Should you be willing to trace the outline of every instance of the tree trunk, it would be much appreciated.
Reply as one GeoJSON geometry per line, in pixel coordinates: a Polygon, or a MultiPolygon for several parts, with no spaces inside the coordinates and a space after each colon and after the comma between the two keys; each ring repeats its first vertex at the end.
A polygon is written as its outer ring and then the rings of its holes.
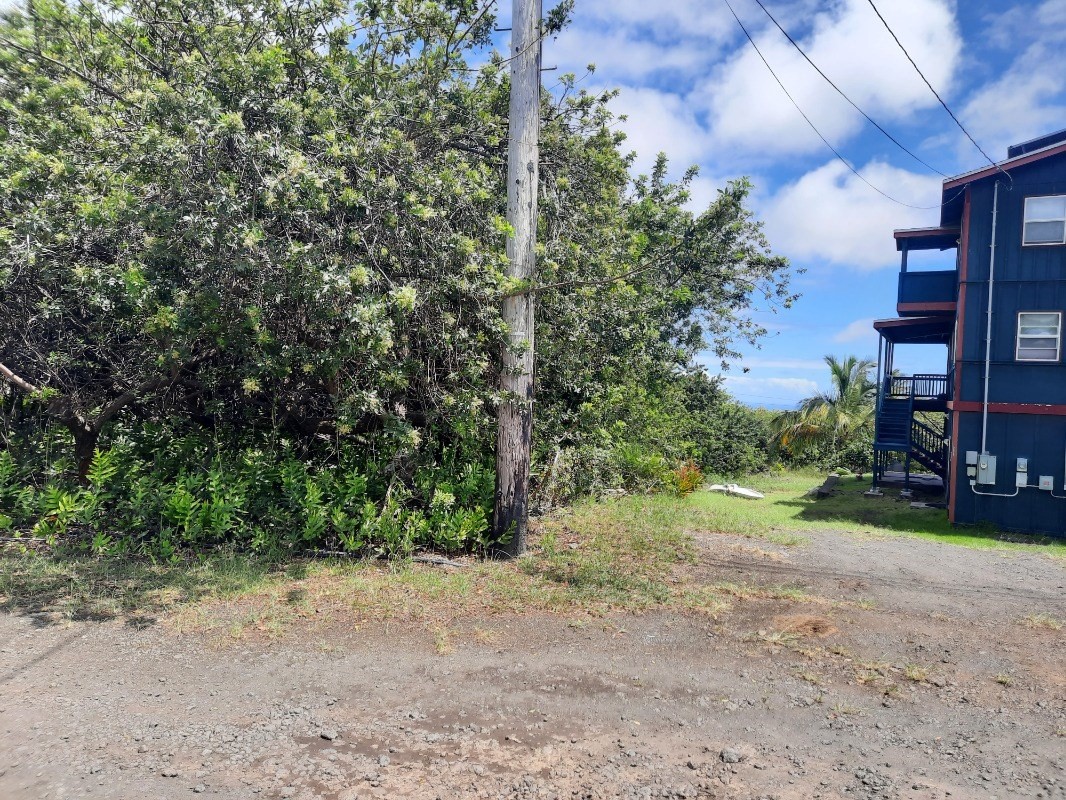
{"type": "Polygon", "coordinates": [[[83,425],[75,423],[69,426],[74,438],[74,454],[77,467],[77,476],[83,484],[88,484],[87,475],[93,460],[100,436],[100,428],[90,424],[83,425]]]}

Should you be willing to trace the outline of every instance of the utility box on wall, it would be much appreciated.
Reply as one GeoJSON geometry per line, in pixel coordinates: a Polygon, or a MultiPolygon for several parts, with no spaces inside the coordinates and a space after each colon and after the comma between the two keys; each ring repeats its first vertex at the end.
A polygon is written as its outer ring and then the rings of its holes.
{"type": "Polygon", "coordinates": [[[977,483],[984,485],[992,485],[996,483],[996,473],[997,461],[996,456],[981,454],[978,459],[977,470],[977,483]]]}

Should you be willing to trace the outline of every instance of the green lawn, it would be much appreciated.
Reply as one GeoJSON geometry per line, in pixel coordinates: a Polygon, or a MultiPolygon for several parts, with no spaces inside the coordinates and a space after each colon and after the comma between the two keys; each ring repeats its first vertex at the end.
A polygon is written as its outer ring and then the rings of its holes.
{"type": "MultiPolygon", "coordinates": [[[[801,536],[804,531],[831,529],[866,535],[904,535],[978,548],[1035,550],[1057,557],[1066,557],[1066,541],[1004,533],[991,526],[956,527],[949,524],[946,511],[941,509],[915,509],[899,498],[899,489],[884,488],[884,497],[865,497],[864,493],[870,488],[870,480],[858,480],[853,476],[843,477],[835,495],[819,500],[806,495],[808,490],[821,484],[825,477],[822,473],[798,471],[781,474],[752,476],[740,483],[767,495],[764,500],[750,500],[717,493],[700,492],[689,500],[707,526],[762,538],[801,536]]],[[[927,498],[918,495],[913,499],[934,502],[942,498],[927,498]]]]}

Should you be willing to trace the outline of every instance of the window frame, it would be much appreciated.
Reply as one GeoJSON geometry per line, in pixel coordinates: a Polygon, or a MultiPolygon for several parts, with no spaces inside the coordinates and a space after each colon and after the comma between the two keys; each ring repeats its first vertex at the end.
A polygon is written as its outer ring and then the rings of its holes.
{"type": "Polygon", "coordinates": [[[1066,210],[1063,218],[1045,219],[1029,219],[1027,213],[1029,201],[1033,199],[1060,198],[1066,199],[1066,194],[1057,194],[1031,195],[1024,197],[1023,209],[1021,239],[1022,247],[1057,247],[1066,246],[1066,210]],[[1026,227],[1029,222],[1057,222],[1062,221],[1064,225],[1064,233],[1063,240],[1058,242],[1026,242],[1026,227]]]}
{"type": "Polygon", "coordinates": [[[1020,363],[1053,364],[1060,363],[1062,358],[1062,332],[1063,312],[1047,310],[1029,310],[1025,311],[1018,311],[1016,315],[1016,334],[1015,361],[1020,363]],[[1055,355],[1054,359],[1044,358],[1023,358],[1021,353],[1023,339],[1051,338],[1046,335],[1041,336],[1030,334],[1022,334],[1022,320],[1025,315],[1037,315],[1053,315],[1057,318],[1055,339],[1056,339],[1055,355]]]}

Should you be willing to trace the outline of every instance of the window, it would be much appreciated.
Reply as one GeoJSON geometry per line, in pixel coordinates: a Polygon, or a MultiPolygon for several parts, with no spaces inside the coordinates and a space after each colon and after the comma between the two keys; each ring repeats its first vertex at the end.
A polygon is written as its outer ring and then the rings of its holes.
{"type": "Polygon", "coordinates": [[[1018,316],[1018,328],[1016,360],[1021,361],[1035,361],[1058,362],[1060,358],[1060,350],[1061,312],[1020,312],[1018,316]]]}
{"type": "Polygon", "coordinates": [[[1023,245],[1043,245],[1066,244],[1066,195],[1031,197],[1025,198],[1023,245]]]}

